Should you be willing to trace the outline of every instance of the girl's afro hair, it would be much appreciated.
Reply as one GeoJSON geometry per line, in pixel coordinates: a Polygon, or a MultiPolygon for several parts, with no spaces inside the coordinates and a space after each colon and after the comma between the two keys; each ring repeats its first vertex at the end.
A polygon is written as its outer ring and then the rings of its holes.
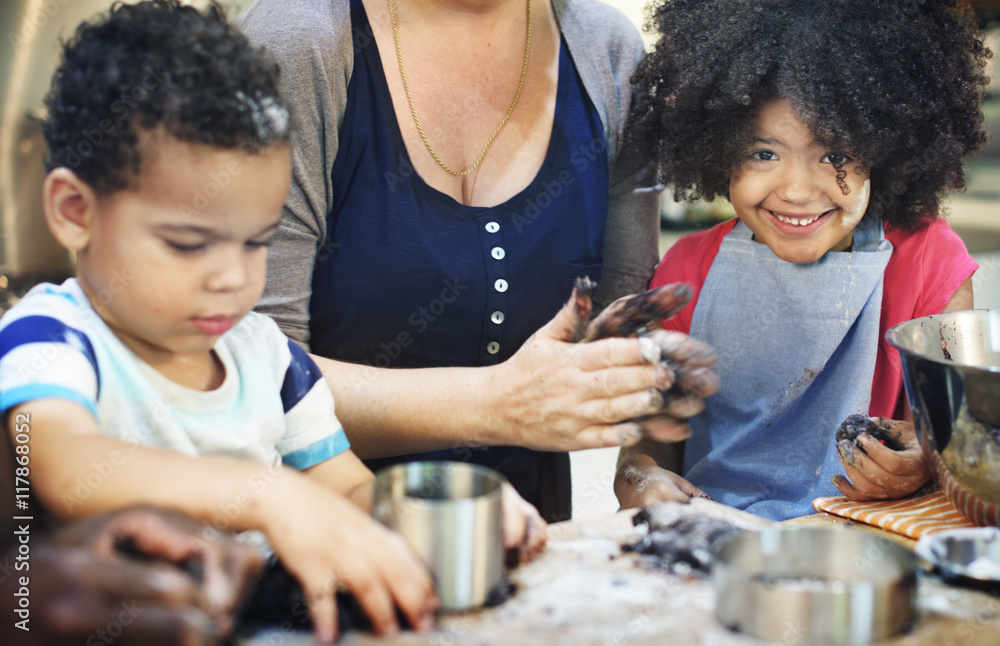
{"type": "Polygon", "coordinates": [[[986,140],[980,103],[987,80],[983,70],[990,53],[970,12],[944,0],[667,0],[651,9],[646,29],[659,31],[659,41],[633,75],[639,95],[634,136],[656,142],[662,182],[673,188],[675,200],[728,196],[729,177],[750,144],[758,106],[773,98],[788,99],[819,142],[833,149],[849,151],[871,174],[872,195],[869,210],[894,227],[908,229],[937,214],[941,197],[948,191],[965,187],[962,158],[981,149],[986,140]]]}

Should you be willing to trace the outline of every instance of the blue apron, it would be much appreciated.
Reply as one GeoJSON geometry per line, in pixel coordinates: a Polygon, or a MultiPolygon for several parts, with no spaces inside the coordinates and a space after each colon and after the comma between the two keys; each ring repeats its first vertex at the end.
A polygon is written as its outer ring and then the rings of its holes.
{"type": "Polygon", "coordinates": [[[719,355],[720,392],[707,400],[706,410],[691,420],[692,434],[685,446],[684,476],[718,501],[777,521],[811,513],[813,498],[838,494],[830,478],[841,471],[833,434],[848,414],[868,411],[878,343],[884,272],[892,251],[878,220],[866,215],[854,231],[852,252],[829,252],[811,264],[796,264],[779,259],[766,245],[753,241],[751,230],[740,222],[724,239],[700,294],[692,320],[691,335],[714,345],[719,355]]]}

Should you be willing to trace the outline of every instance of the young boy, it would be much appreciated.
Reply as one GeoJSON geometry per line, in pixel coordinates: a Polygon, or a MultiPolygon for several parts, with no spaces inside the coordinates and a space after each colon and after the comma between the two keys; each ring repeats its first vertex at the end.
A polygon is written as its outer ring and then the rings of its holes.
{"type": "Polygon", "coordinates": [[[44,129],[51,155],[44,187],[45,218],[52,233],[77,259],[76,279],[36,287],[0,322],[0,405],[12,435],[26,437],[32,491],[52,514],[65,521],[143,502],[183,512],[221,529],[262,531],[277,555],[302,584],[318,639],[329,642],[336,637],[335,593],[339,584],[353,592],[381,635],[398,631],[395,605],[418,630],[431,627],[437,599],[427,570],[399,536],[387,531],[340,494],[354,493],[373,476],[353,454],[334,413],[332,395],[312,360],[284,337],[270,319],[250,312],[264,286],[267,243],[277,228],[290,177],[289,115],[276,90],[277,69],[228,26],[218,6],[202,14],[173,0],[116,6],[103,18],[81,25],[66,48],[47,100],[50,113],[44,129]]]}

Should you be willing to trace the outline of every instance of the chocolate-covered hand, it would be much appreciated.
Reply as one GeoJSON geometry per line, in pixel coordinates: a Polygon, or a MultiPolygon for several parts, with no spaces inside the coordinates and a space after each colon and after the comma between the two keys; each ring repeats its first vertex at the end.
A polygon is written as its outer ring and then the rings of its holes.
{"type": "Polygon", "coordinates": [[[913,423],[883,418],[861,419],[866,424],[858,429],[858,416],[850,416],[842,425],[837,434],[837,452],[846,475],[833,476],[833,483],[845,497],[858,501],[901,498],[914,492],[929,481],[930,475],[913,423]]]}
{"type": "MultiPolygon", "coordinates": [[[[138,507],[81,521],[36,544],[32,549],[28,585],[32,601],[29,630],[15,643],[57,645],[93,642],[126,645],[182,645],[215,643],[231,633],[235,614],[262,568],[262,561],[254,550],[236,542],[231,536],[210,532],[206,539],[205,526],[175,513],[148,507],[138,507]]],[[[0,585],[4,597],[10,600],[22,584],[17,571],[0,585]]]]}
{"type": "Polygon", "coordinates": [[[692,497],[710,498],[706,493],[679,475],[655,465],[649,458],[642,460],[636,460],[622,466],[616,476],[615,491],[622,509],[650,506],[666,502],[677,502],[688,503],[692,497]]]}
{"type": "MultiPolygon", "coordinates": [[[[688,304],[692,295],[691,287],[684,283],[674,283],[637,294],[622,297],[613,302],[587,325],[585,332],[580,340],[586,342],[604,338],[633,336],[642,334],[662,327],[659,322],[674,315],[688,304]]],[[[577,303],[581,303],[583,299],[589,299],[596,286],[589,278],[578,279],[574,287],[574,297],[577,303]]],[[[590,309],[583,305],[577,305],[581,315],[589,316],[590,309]]]]}
{"type": "MultiPolygon", "coordinates": [[[[683,283],[674,283],[638,294],[620,298],[610,305],[592,321],[584,323],[591,310],[590,297],[596,285],[588,279],[579,279],[574,288],[573,297],[578,317],[579,340],[585,342],[612,337],[640,336],[652,361],[659,361],[672,375],[672,386],[661,391],[663,406],[662,413],[640,419],[646,436],[657,441],[677,441],[685,438],[689,433],[684,420],[701,412],[704,408],[703,399],[719,390],[719,380],[715,370],[717,358],[714,348],[683,333],[663,330],[660,321],[672,316],[688,304],[692,295],[690,286],[683,283]]],[[[631,441],[639,441],[639,436],[631,441]]]]}

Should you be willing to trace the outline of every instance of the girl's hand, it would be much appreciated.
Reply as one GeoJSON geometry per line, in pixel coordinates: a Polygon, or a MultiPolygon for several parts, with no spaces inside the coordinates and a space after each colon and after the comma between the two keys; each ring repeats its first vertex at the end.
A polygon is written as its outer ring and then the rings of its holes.
{"type": "Polygon", "coordinates": [[[504,545],[507,552],[507,561],[511,566],[528,562],[544,549],[547,539],[547,525],[533,505],[524,500],[511,484],[504,482],[502,496],[504,545]]]}
{"type": "Polygon", "coordinates": [[[277,482],[267,509],[262,510],[265,521],[265,531],[275,551],[288,570],[299,580],[315,629],[316,639],[331,644],[337,637],[336,593],[341,586],[351,592],[371,621],[375,634],[385,636],[397,634],[400,630],[396,613],[397,606],[415,630],[424,631],[432,628],[439,603],[430,573],[401,536],[387,529],[346,499],[304,476],[289,473],[277,482]]]}
{"type": "Polygon", "coordinates": [[[666,502],[675,502],[688,503],[692,497],[711,498],[707,494],[679,475],[648,462],[640,460],[628,460],[618,471],[615,482],[615,491],[622,509],[650,506],[666,502]]]}
{"type": "Polygon", "coordinates": [[[877,423],[890,427],[891,431],[905,447],[897,452],[889,448],[867,433],[857,435],[856,443],[849,440],[840,440],[837,445],[838,454],[847,476],[838,475],[833,477],[833,483],[845,497],[858,501],[901,498],[914,492],[930,480],[931,475],[912,423],[884,418],[876,418],[877,423]]]}

